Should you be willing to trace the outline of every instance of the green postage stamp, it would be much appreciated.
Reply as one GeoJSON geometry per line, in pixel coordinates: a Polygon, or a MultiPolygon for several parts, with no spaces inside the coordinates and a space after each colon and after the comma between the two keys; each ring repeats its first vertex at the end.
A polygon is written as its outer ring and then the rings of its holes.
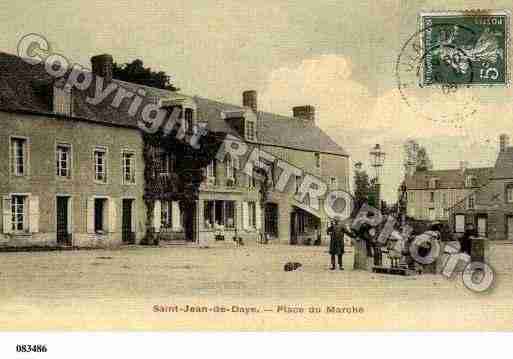
{"type": "Polygon", "coordinates": [[[507,85],[509,81],[508,56],[509,30],[510,13],[506,11],[453,11],[449,12],[426,12],[420,14],[420,27],[422,54],[421,86],[438,85],[507,85]]]}

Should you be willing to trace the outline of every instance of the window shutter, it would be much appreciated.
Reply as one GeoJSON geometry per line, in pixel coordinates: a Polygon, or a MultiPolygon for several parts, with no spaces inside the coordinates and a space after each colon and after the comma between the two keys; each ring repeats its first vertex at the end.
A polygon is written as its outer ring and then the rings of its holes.
{"type": "Polygon", "coordinates": [[[11,197],[9,196],[4,196],[2,201],[3,209],[3,233],[7,234],[12,232],[12,224],[11,203],[11,197]]]}
{"type": "Polygon", "coordinates": [[[157,200],[156,200],[154,204],[154,210],[153,225],[155,232],[160,232],[161,222],[161,201],[157,200]]]}
{"type": "Polygon", "coordinates": [[[95,232],[94,219],[94,206],[95,202],[94,198],[91,198],[87,199],[87,209],[86,207],[87,213],[87,233],[93,233],[95,232]]]}
{"type": "Polygon", "coordinates": [[[261,229],[262,222],[261,219],[261,207],[259,203],[257,201],[255,204],[256,220],[255,225],[257,230],[261,229]]]}
{"type": "Polygon", "coordinates": [[[32,233],[38,233],[39,231],[39,197],[37,196],[30,196],[29,199],[29,231],[32,233]]]}
{"type": "Polygon", "coordinates": [[[249,218],[248,203],[244,201],[243,203],[242,201],[242,211],[243,225],[243,229],[248,229],[249,227],[249,218]]]}
{"type": "Polygon", "coordinates": [[[181,216],[179,204],[177,201],[172,201],[171,209],[172,219],[172,228],[176,230],[180,230],[181,228],[181,219],[180,221],[181,216]]]}
{"type": "Polygon", "coordinates": [[[117,220],[117,213],[116,202],[114,198],[113,198],[108,201],[109,215],[109,230],[111,233],[116,232],[117,220]]]}

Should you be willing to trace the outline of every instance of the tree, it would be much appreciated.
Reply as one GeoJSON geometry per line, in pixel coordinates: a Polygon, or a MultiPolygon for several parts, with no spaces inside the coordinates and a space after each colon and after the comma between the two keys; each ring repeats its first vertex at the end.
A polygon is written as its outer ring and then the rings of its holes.
{"type": "Polygon", "coordinates": [[[177,91],[180,90],[171,83],[171,77],[162,71],[152,71],[152,69],[143,66],[143,60],[137,59],[129,63],[121,64],[113,63],[113,78],[124,81],[157,88],[172,91],[177,91]]]}
{"type": "Polygon", "coordinates": [[[408,140],[404,146],[405,159],[404,164],[405,172],[407,176],[413,175],[414,172],[418,171],[422,171],[431,170],[433,166],[432,162],[428,153],[425,147],[421,146],[414,140],[408,140]]]}
{"type": "Polygon", "coordinates": [[[355,164],[354,178],[355,184],[355,192],[354,190],[355,198],[355,210],[358,211],[364,203],[368,203],[369,205],[373,206],[375,201],[371,192],[371,184],[368,175],[366,171],[362,169],[362,164],[363,163],[359,162],[355,164]]]}

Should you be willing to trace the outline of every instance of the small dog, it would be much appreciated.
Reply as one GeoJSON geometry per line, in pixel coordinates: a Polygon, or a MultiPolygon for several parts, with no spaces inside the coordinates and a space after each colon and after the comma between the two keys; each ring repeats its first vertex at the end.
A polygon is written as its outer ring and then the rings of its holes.
{"type": "Polygon", "coordinates": [[[301,265],[303,264],[296,262],[289,262],[284,265],[284,271],[288,272],[297,270],[298,269],[303,266],[301,265]]]}

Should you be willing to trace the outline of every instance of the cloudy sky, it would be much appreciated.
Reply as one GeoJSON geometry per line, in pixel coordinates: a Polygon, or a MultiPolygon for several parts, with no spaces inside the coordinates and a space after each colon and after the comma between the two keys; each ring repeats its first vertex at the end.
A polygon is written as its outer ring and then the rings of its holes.
{"type": "MultiPolygon", "coordinates": [[[[402,176],[402,145],[407,138],[414,138],[427,147],[436,168],[455,168],[461,160],[468,160],[472,166],[492,165],[496,156],[498,135],[503,132],[513,135],[513,93],[512,89],[496,88],[462,89],[447,95],[437,91],[411,88],[407,91],[408,105],[398,92],[395,65],[404,44],[416,30],[417,14],[424,10],[472,9],[477,8],[507,9],[512,7],[511,0],[485,1],[416,0],[328,1],[293,0],[289,1],[267,0],[207,0],[158,1],[140,0],[109,1],[101,0],[34,1],[19,0],[0,3],[0,19],[3,29],[0,46],[3,51],[15,53],[18,40],[29,32],[41,33],[50,41],[54,49],[76,62],[87,65],[92,54],[110,52],[117,62],[125,62],[138,58],[144,59],[145,64],[173,75],[178,86],[185,92],[239,104],[243,90],[256,89],[259,93],[259,108],[268,111],[290,115],[292,105],[312,104],[317,108],[319,125],[350,152],[353,161],[369,162],[369,149],[376,143],[381,143],[387,153],[383,180],[386,200],[395,200],[397,186],[402,176]]],[[[409,77],[405,72],[400,79],[409,77]]]]}

